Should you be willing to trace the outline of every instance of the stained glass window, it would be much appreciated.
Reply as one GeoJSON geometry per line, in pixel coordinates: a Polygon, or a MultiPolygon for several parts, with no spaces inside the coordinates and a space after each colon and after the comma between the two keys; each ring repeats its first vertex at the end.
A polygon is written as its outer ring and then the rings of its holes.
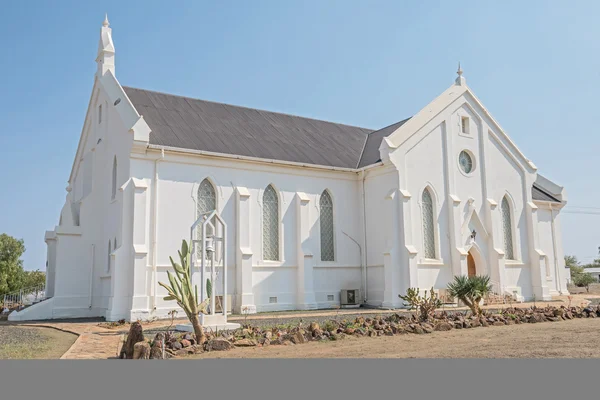
{"type": "Polygon", "coordinates": [[[501,209],[503,225],[504,248],[505,252],[505,258],[509,260],[514,260],[513,238],[512,233],[512,222],[510,206],[508,199],[504,197],[501,204],[501,209]]]}
{"type": "Polygon", "coordinates": [[[334,261],[334,236],[333,213],[333,203],[329,192],[325,189],[320,198],[320,224],[321,246],[321,261],[334,261]]]}
{"type": "MultiPolygon", "coordinates": [[[[211,182],[207,179],[204,179],[200,184],[198,188],[197,195],[197,219],[202,215],[212,211],[216,209],[216,194],[215,189],[211,182]]],[[[201,223],[197,227],[196,240],[201,240],[202,230],[201,223]]],[[[202,257],[201,256],[201,245],[196,244],[196,253],[198,258],[202,257]]],[[[209,235],[213,233],[208,231],[208,227],[206,234],[209,235]]]]}
{"type": "Polygon", "coordinates": [[[279,205],[277,193],[271,184],[265,190],[263,194],[263,256],[264,260],[270,260],[275,261],[279,260],[279,205]]]}
{"type": "Polygon", "coordinates": [[[471,157],[469,153],[465,151],[461,151],[460,155],[459,156],[459,163],[461,168],[464,172],[468,174],[472,171],[473,167],[473,162],[471,157]]]}
{"type": "Polygon", "coordinates": [[[434,212],[432,196],[429,190],[425,189],[422,195],[422,208],[424,251],[424,257],[432,259],[436,258],[435,243],[434,212]]]}

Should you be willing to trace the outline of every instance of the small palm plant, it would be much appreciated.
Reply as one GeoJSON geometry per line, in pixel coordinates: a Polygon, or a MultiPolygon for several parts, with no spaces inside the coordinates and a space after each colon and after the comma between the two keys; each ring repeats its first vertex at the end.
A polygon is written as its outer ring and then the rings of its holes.
{"type": "Polygon", "coordinates": [[[474,315],[481,315],[482,311],[479,304],[484,297],[492,291],[492,287],[490,284],[490,277],[485,275],[479,276],[455,276],[454,281],[449,284],[447,288],[450,295],[459,299],[469,307],[474,315]]]}
{"type": "Polygon", "coordinates": [[[193,327],[197,342],[201,344],[205,342],[206,338],[202,327],[199,320],[199,313],[206,313],[206,307],[208,303],[208,299],[201,303],[199,302],[197,285],[193,285],[190,273],[189,263],[190,255],[190,249],[186,241],[183,239],[181,250],[178,252],[181,264],[177,263],[170,257],[171,263],[175,271],[175,275],[173,275],[167,270],[169,285],[159,281],[159,285],[163,287],[168,291],[168,295],[163,299],[166,301],[175,300],[179,306],[183,309],[187,316],[193,327]]]}

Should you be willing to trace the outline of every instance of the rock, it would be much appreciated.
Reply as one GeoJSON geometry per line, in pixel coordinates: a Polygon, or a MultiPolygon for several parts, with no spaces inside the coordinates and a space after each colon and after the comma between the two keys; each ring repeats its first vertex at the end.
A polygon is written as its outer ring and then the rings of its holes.
{"type": "Polygon", "coordinates": [[[143,342],[139,342],[134,344],[133,355],[132,359],[149,359],[150,353],[150,344],[144,341],[143,342]]]}
{"type": "Polygon", "coordinates": [[[434,330],[434,328],[431,324],[427,323],[421,323],[421,326],[424,332],[427,333],[432,333],[434,330]]]}
{"type": "Polygon", "coordinates": [[[289,345],[294,345],[294,343],[289,340],[283,340],[281,344],[284,345],[288,346],[289,345]]]}
{"type": "Polygon", "coordinates": [[[121,350],[120,358],[132,359],[134,354],[134,347],[136,343],[145,341],[142,328],[141,323],[137,321],[132,323],[129,330],[126,341],[121,350]]]}
{"type": "Polygon", "coordinates": [[[460,321],[455,321],[454,324],[454,328],[457,329],[463,329],[463,323],[460,321]]]}
{"type": "Polygon", "coordinates": [[[495,326],[504,326],[505,324],[504,322],[500,321],[494,321],[492,325],[495,326]]]}
{"type": "Polygon", "coordinates": [[[291,335],[290,336],[289,340],[295,344],[301,344],[306,342],[304,341],[306,341],[304,337],[300,332],[297,332],[291,335]]]}
{"type": "Polygon", "coordinates": [[[260,338],[258,341],[259,344],[265,347],[270,345],[271,343],[270,339],[268,338],[260,338]]]}
{"type": "Polygon", "coordinates": [[[510,318],[506,320],[506,325],[513,325],[515,324],[515,320],[514,320],[510,318]]]}
{"type": "Polygon", "coordinates": [[[425,330],[419,325],[414,325],[413,332],[413,333],[418,334],[424,334],[425,332],[425,330]]]}
{"type": "Polygon", "coordinates": [[[489,325],[485,318],[480,318],[479,323],[480,321],[481,326],[485,327],[489,327],[489,325]]]}
{"type": "Polygon", "coordinates": [[[182,347],[185,348],[189,347],[193,344],[188,340],[186,339],[182,339],[180,343],[181,343],[182,347]]]}
{"type": "Polygon", "coordinates": [[[150,352],[150,359],[162,359],[166,358],[166,354],[164,346],[166,346],[165,339],[165,332],[158,332],[155,336],[150,352]]]}
{"type": "Polygon", "coordinates": [[[453,329],[453,325],[450,323],[446,321],[441,321],[437,323],[436,323],[434,327],[434,330],[437,331],[448,331],[453,329]]]}
{"type": "Polygon", "coordinates": [[[354,334],[355,330],[354,328],[348,327],[347,327],[344,332],[345,333],[349,335],[350,335],[354,334]]]}
{"type": "Polygon", "coordinates": [[[320,325],[316,322],[312,321],[309,326],[309,330],[310,332],[321,331],[320,325]]]}
{"type": "Polygon", "coordinates": [[[258,342],[253,339],[242,339],[238,340],[234,343],[235,347],[252,347],[257,346],[258,342]]]}
{"type": "Polygon", "coordinates": [[[183,346],[180,342],[176,341],[171,343],[171,348],[176,351],[182,349],[183,347],[183,346]]]}
{"type": "Polygon", "coordinates": [[[229,350],[233,348],[233,345],[227,340],[223,338],[216,338],[209,340],[206,347],[208,351],[224,351],[229,350]]]}

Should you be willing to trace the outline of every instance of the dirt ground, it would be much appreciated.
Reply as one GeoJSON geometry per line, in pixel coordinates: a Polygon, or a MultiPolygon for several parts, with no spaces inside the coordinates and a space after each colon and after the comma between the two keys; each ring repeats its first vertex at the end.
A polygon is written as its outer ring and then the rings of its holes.
{"type": "Polygon", "coordinates": [[[262,348],[238,348],[224,352],[211,352],[198,355],[192,358],[600,358],[600,347],[598,341],[600,326],[600,318],[549,323],[528,324],[457,330],[421,335],[410,334],[390,337],[362,338],[349,337],[337,342],[313,342],[299,345],[281,346],[270,346],[262,348]]]}
{"type": "Polygon", "coordinates": [[[64,332],[50,328],[39,328],[19,326],[3,325],[0,328],[0,359],[59,359],[73,344],[78,337],[73,334],[64,332]]]}

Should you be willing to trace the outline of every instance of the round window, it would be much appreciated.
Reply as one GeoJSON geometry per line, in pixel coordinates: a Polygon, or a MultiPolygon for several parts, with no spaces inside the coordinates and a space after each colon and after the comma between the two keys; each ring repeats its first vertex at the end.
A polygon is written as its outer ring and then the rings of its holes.
{"type": "Polygon", "coordinates": [[[471,155],[467,152],[463,150],[460,154],[459,157],[459,163],[460,167],[464,172],[468,174],[472,172],[473,168],[473,161],[471,155]]]}

